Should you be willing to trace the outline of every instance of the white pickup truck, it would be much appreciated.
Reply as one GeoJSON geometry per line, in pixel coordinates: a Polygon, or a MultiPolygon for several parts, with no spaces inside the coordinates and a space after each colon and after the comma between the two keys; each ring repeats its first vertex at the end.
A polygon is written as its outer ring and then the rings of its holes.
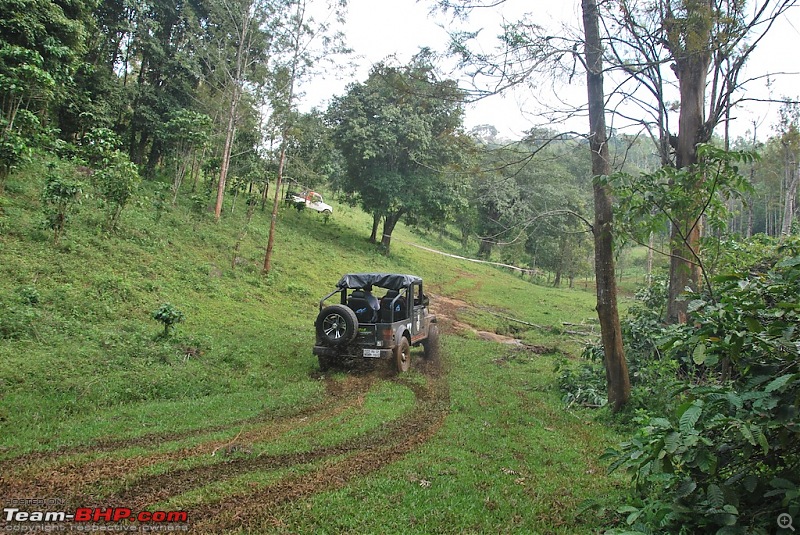
{"type": "Polygon", "coordinates": [[[322,196],[316,192],[308,190],[298,193],[289,191],[286,196],[286,202],[292,204],[299,210],[307,208],[314,210],[325,215],[330,215],[333,211],[332,207],[324,202],[322,196]]]}

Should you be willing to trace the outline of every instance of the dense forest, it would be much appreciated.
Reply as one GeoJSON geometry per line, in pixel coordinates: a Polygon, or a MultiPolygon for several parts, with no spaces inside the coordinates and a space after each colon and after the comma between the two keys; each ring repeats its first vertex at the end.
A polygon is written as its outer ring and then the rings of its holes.
{"type": "MultiPolygon", "coordinates": [[[[308,2],[192,2],[175,4],[112,2],[14,2],[3,6],[1,75],[3,100],[0,180],[43,151],[77,163],[87,183],[157,178],[171,182],[170,202],[185,194],[212,205],[217,219],[239,194],[261,198],[262,209],[271,185],[282,175],[307,188],[327,188],[363,205],[378,225],[383,220],[385,236],[400,217],[424,227],[453,225],[462,233],[465,249],[471,237],[479,247],[471,253],[487,258],[494,251],[504,261],[557,273],[554,281],[591,271],[581,251],[580,221],[571,219],[569,212],[591,218],[589,156],[582,138],[534,128],[524,140],[499,140],[493,125],[462,131],[463,100],[454,80],[438,80],[430,54],[423,51],[408,65],[375,65],[369,79],[353,85],[326,110],[298,113],[301,96],[295,87],[332,58],[346,58],[344,37],[309,14],[308,2]],[[393,199],[378,178],[393,186],[404,180],[413,199],[393,199]],[[379,121],[366,125],[370,105],[374,116],[393,113],[406,124],[379,121]],[[378,151],[386,160],[371,159],[370,169],[357,167],[378,151]],[[564,258],[567,241],[580,247],[569,247],[572,258],[564,258]],[[388,154],[400,146],[406,154],[388,154]]],[[[761,233],[772,237],[791,233],[796,216],[799,105],[787,98],[768,139],[742,138],[715,142],[760,153],[762,158],[741,170],[752,188],[729,204],[728,231],[746,237],[761,233]]],[[[612,133],[614,171],[651,171],[659,165],[659,154],[646,137],[612,133]]],[[[120,211],[134,190],[128,185],[105,195],[120,211]]],[[[343,18],[345,5],[337,5],[334,14],[343,18]]]]}
{"type": "MultiPolygon", "coordinates": [[[[324,109],[303,112],[301,84],[313,83],[315,73],[345,62],[350,52],[339,28],[346,15],[346,0],[323,4],[309,0],[194,0],[190,1],[0,0],[0,236],[17,233],[13,204],[21,189],[8,180],[34,163],[48,162],[40,193],[42,223],[56,248],[70,231],[71,215],[78,202],[94,202],[103,215],[101,235],[118,232],[127,206],[143,201],[141,183],[147,181],[154,218],[181,202],[212,216],[197,224],[212,225],[237,210],[273,211],[262,273],[270,272],[277,217],[287,190],[317,190],[371,216],[363,235],[383,254],[390,255],[393,232],[400,221],[421,234],[450,235],[461,247],[453,253],[518,268],[534,284],[570,287],[595,278],[599,255],[598,192],[614,200],[613,262],[638,271],[644,284],[621,327],[627,387],[611,384],[608,343],[586,349],[587,361],[564,373],[561,384],[570,403],[612,406],[614,414],[637,428],[634,438],[607,454],[614,468],[629,468],[633,478],[631,502],[620,510],[634,533],[673,531],[733,533],[770,529],[779,513],[800,514],[800,375],[798,193],[800,182],[800,103],[795,95],[781,96],[776,124],[734,139],[721,131],[745,86],[736,77],[763,32],[795,2],[762,2],[752,16],[741,3],[713,0],[583,3],[584,20],[599,16],[606,78],[605,114],[632,119],[618,101],[641,101],[641,112],[623,128],[619,119],[607,133],[607,172],[597,172],[597,136],[560,131],[555,124],[530,129],[523,139],[502,139],[493,125],[464,128],[464,108],[475,95],[439,71],[439,55],[424,48],[405,65],[389,59],[374,65],[366,79],[354,81],[324,109]],[[663,87],[678,88],[679,101],[667,101],[663,87]]],[[[498,88],[525,85],[534,74],[587,72],[591,86],[591,36],[554,38],[526,18],[506,27],[497,57],[471,51],[471,33],[453,28],[453,56],[467,69],[499,76],[498,88]]],[[[461,0],[440,0],[431,6],[458,16],[476,7],[461,0]]]]}

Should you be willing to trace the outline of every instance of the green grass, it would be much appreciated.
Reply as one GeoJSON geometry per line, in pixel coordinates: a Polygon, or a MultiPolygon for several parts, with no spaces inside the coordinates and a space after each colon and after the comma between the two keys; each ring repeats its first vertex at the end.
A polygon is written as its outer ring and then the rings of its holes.
{"type": "Polygon", "coordinates": [[[621,480],[607,478],[597,458],[617,436],[593,421],[591,413],[564,410],[553,387],[554,377],[551,359],[527,353],[514,354],[511,350],[486,342],[447,338],[444,350],[449,357],[451,412],[439,433],[419,450],[411,453],[401,461],[341,490],[323,493],[287,506],[280,513],[287,533],[590,533],[602,526],[602,520],[589,513],[577,515],[584,501],[620,494],[621,480]]]}
{"type": "MultiPolygon", "coordinates": [[[[210,213],[192,213],[187,193],[158,220],[150,203],[157,185],[144,181],[135,202],[123,212],[118,232],[108,235],[102,228],[103,216],[91,198],[84,199],[59,246],[41,227],[39,198],[44,162],[8,179],[0,238],[0,462],[33,452],[66,451],[47,460],[41,467],[127,459],[217,441],[235,441],[238,432],[270,428],[270,422],[301,415],[285,433],[248,446],[252,458],[318,450],[388,433],[393,425],[421,409],[412,389],[426,387],[433,379],[415,370],[400,380],[378,379],[357,403],[328,418],[304,421],[301,414],[331,401],[326,389],[348,376],[321,377],[311,350],[318,303],[345,271],[397,271],[422,275],[429,293],[467,301],[473,308],[457,311],[457,319],[479,330],[509,334],[552,351],[541,356],[445,331],[443,353],[449,399],[445,420],[433,437],[397,460],[334,489],[291,500],[250,524],[257,532],[380,533],[568,533],[597,531],[606,519],[576,514],[584,500],[612,505],[620,492],[618,480],[607,476],[597,456],[621,437],[594,421],[592,413],[566,410],[555,387],[554,360],[579,353],[582,340],[565,334],[564,323],[594,323],[594,289],[555,289],[533,284],[500,269],[441,256],[412,247],[411,243],[461,253],[456,241],[416,233],[399,224],[388,256],[366,240],[372,219],[359,210],[328,200],[336,210],[327,224],[312,211],[281,210],[272,273],[261,275],[270,212],[257,210],[232,267],[234,245],[245,224],[244,202],[231,215],[229,199],[219,224],[210,213]],[[163,327],[149,315],[167,301],[186,314],[168,339],[158,337],[163,327]],[[118,441],[120,446],[93,453],[91,445],[118,441]],[[126,445],[125,441],[163,435],[165,439],[126,445]]],[[[289,474],[294,478],[348,455],[338,454],[324,460],[271,470],[258,468],[220,480],[202,482],[165,502],[174,505],[203,504],[268,486],[289,474]]],[[[198,457],[152,464],[103,484],[101,493],[110,493],[149,476],[224,462],[221,458],[198,457]]]]}

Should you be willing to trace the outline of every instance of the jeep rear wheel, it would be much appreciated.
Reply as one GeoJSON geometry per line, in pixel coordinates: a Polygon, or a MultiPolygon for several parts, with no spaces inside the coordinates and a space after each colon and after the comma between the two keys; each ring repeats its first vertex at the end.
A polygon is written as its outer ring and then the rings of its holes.
{"type": "Polygon", "coordinates": [[[394,356],[396,368],[399,373],[407,372],[410,368],[411,360],[409,340],[403,335],[394,350],[394,356]]]}
{"type": "Polygon", "coordinates": [[[344,345],[353,341],[356,337],[358,330],[358,321],[354,312],[345,305],[329,305],[321,310],[316,320],[315,325],[317,333],[321,340],[328,345],[344,345]]]}

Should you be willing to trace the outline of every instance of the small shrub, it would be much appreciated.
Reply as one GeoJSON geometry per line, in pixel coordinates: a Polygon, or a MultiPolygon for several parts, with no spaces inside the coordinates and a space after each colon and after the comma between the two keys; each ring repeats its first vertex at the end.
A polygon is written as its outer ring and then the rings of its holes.
{"type": "MultiPolygon", "coordinates": [[[[557,364],[556,371],[560,372],[558,380],[559,387],[563,393],[562,401],[569,407],[576,405],[597,408],[605,406],[607,402],[607,387],[603,367],[596,362],[584,361],[576,367],[568,365],[565,360],[557,364]]],[[[587,346],[583,354],[584,359],[591,359],[591,355],[596,351],[596,346],[587,346]]]]}
{"type": "Polygon", "coordinates": [[[40,295],[38,291],[35,287],[29,286],[25,286],[17,288],[16,293],[18,294],[20,301],[23,305],[34,306],[38,305],[40,301],[40,295]]]}
{"type": "Polygon", "coordinates": [[[152,312],[152,318],[157,321],[161,322],[164,326],[164,331],[161,336],[165,338],[169,336],[170,332],[176,324],[182,322],[185,318],[184,313],[169,303],[163,303],[159,308],[152,312]]]}
{"type": "Polygon", "coordinates": [[[53,231],[53,244],[57,245],[66,228],[70,213],[79,201],[83,185],[78,181],[60,176],[55,166],[50,166],[41,198],[44,205],[45,226],[53,231]]]}
{"type": "Polygon", "coordinates": [[[92,174],[92,182],[107,209],[107,225],[109,230],[115,230],[122,211],[135,192],[140,179],[136,165],[130,161],[126,155],[117,150],[110,154],[107,158],[103,159],[101,167],[92,174]]]}

